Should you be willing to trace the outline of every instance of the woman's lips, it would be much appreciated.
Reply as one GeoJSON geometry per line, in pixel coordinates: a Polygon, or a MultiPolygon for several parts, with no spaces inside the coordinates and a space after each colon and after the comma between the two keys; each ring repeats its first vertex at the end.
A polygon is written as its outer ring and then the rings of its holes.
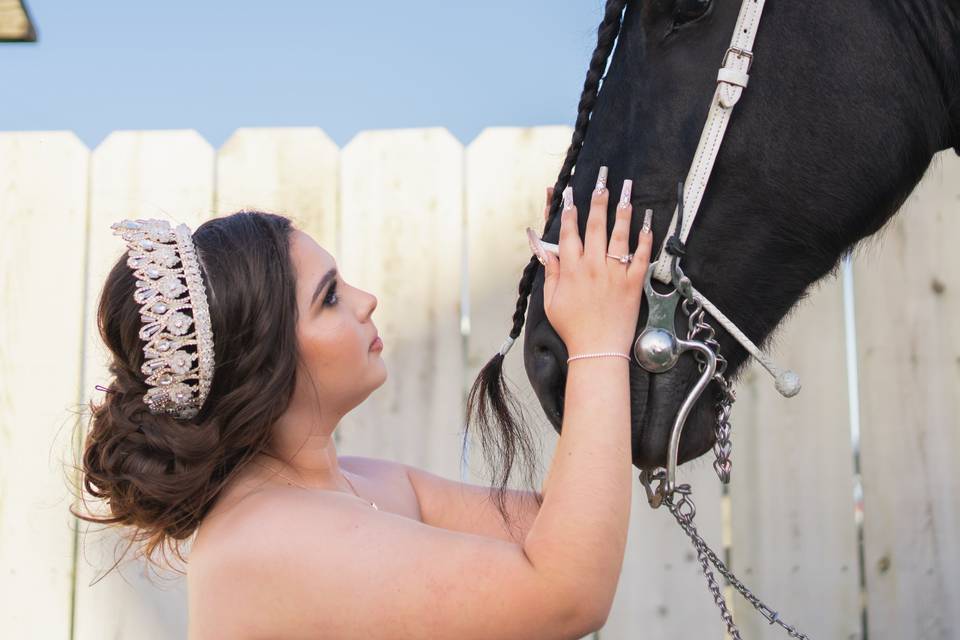
{"type": "Polygon", "coordinates": [[[379,350],[383,348],[383,343],[382,339],[378,336],[376,336],[370,345],[370,350],[379,350]]]}

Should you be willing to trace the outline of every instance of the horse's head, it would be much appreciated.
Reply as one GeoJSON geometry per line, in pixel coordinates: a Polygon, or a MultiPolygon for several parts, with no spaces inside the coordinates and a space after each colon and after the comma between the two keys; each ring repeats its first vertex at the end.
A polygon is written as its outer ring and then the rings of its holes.
{"type": "MultiPolygon", "coordinates": [[[[843,252],[883,226],[914,187],[937,151],[960,143],[960,4],[955,0],[858,1],[841,3],[808,3],[767,0],[754,43],[749,83],[735,107],[680,264],[695,286],[756,343],[762,345],[811,283],[835,269],[843,252]]],[[[582,96],[573,141],[558,180],[544,239],[558,242],[560,191],[568,182],[573,185],[582,235],[598,167],[608,165],[610,190],[616,196],[624,178],[634,180],[632,240],[646,208],[654,209],[654,252],[661,246],[677,202],[677,183],[687,176],[716,86],[718,69],[730,42],[742,2],[734,0],[611,0],[607,6],[582,96]],[[599,94],[597,86],[617,35],[616,46],[599,94]]],[[[651,375],[634,363],[631,367],[633,460],[642,469],[664,464],[669,432],[680,405],[698,377],[696,361],[689,353],[669,372],[651,375]]],[[[568,352],[544,315],[542,295],[543,270],[534,258],[524,272],[520,292],[529,291],[524,357],[527,374],[550,421],[560,430],[568,352]]],[[[714,440],[713,394],[708,387],[687,421],[680,447],[681,462],[708,451],[714,440]]],[[[709,314],[732,381],[748,356],[745,351],[709,314]]],[[[686,317],[677,313],[676,332],[686,338],[686,317]]],[[[636,332],[643,329],[648,310],[644,301],[636,332]]],[[[607,229],[612,230],[616,198],[612,196],[607,229]]],[[[524,322],[522,313],[514,323],[515,336],[524,322]]]]}

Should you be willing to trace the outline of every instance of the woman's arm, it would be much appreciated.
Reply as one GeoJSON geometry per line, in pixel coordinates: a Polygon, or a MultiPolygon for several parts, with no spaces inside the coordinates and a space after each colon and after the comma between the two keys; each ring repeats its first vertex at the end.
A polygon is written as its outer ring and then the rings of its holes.
{"type": "Polygon", "coordinates": [[[489,487],[455,481],[409,465],[404,465],[409,481],[419,503],[423,522],[432,526],[520,543],[524,540],[540,508],[531,490],[508,489],[505,495],[507,510],[511,517],[511,530],[507,527],[500,512],[491,500],[489,487]]]}

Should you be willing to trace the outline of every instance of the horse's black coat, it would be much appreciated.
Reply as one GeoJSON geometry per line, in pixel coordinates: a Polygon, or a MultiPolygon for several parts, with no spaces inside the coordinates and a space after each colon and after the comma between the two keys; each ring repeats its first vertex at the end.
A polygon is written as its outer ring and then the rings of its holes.
{"type": "MultiPolygon", "coordinates": [[[[734,110],[688,242],[682,265],[694,284],[756,342],[762,345],[812,283],[835,270],[844,251],[882,227],[912,191],[937,151],[960,145],[960,10],[956,1],[920,0],[805,3],[768,0],[758,29],[749,83],[734,110]]],[[[671,16],[646,3],[628,2],[620,35],[571,181],[584,233],[591,189],[600,165],[609,165],[609,184],[616,195],[624,178],[634,179],[634,213],[653,207],[655,246],[659,248],[676,204],[676,184],[689,169],[713,93],[717,69],[729,43],[740,7],[739,0],[716,0],[708,16],[670,33],[671,16]]],[[[634,463],[644,468],[663,463],[672,420],[697,374],[694,358],[685,355],[671,372],[655,375],[631,366],[634,463]]],[[[524,355],[527,372],[542,405],[556,429],[560,430],[567,352],[543,314],[543,271],[539,269],[531,287],[524,355]]],[[[683,432],[681,461],[707,452],[713,443],[712,394],[705,393],[683,432]]],[[[748,356],[739,344],[713,320],[729,372],[736,373],[748,356]]],[[[558,242],[559,217],[553,216],[544,238],[558,242]]],[[[612,198],[607,230],[612,230],[616,197],[612,198]]],[[[635,238],[641,216],[635,215],[630,238],[635,238]]],[[[647,317],[644,302],[637,332],[647,317]]]]}
{"type": "MultiPolygon", "coordinates": [[[[836,270],[842,255],[883,227],[920,180],[935,153],[953,146],[960,155],[960,0],[848,0],[838,3],[767,0],[756,38],[749,83],[734,110],[689,238],[682,266],[695,285],[759,345],[763,345],[813,282],[836,270]]],[[[686,176],[703,127],[722,57],[730,41],[742,0],[715,0],[704,17],[677,27],[671,14],[677,0],[608,0],[581,97],[572,141],[558,176],[544,239],[557,243],[562,189],[572,183],[583,235],[591,193],[599,166],[609,166],[609,186],[616,197],[623,179],[634,180],[632,240],[645,208],[654,208],[654,246],[659,248],[676,204],[676,184],[686,176]],[[598,95],[599,81],[616,38],[616,47],[598,95]]],[[[545,317],[542,298],[543,270],[532,257],[521,277],[511,336],[518,337],[527,317],[524,358],[527,375],[554,429],[561,430],[567,351],[545,317]]],[[[633,462],[644,469],[663,464],[672,422],[697,373],[694,358],[686,356],[668,373],[650,375],[633,363],[631,367],[633,462]]],[[[476,413],[486,459],[504,466],[495,476],[504,488],[517,451],[530,456],[528,435],[509,410],[511,399],[502,377],[502,358],[496,354],[480,372],[468,398],[468,414],[476,413]]],[[[681,441],[680,462],[708,452],[714,440],[713,393],[704,393],[688,420],[681,441]]],[[[714,321],[730,380],[735,380],[748,354],[714,321]]],[[[608,232],[613,229],[615,196],[608,214],[608,232]]],[[[644,302],[636,331],[643,327],[648,311],[644,302]]],[[[677,330],[685,338],[685,318],[678,318],[677,330]]]]}

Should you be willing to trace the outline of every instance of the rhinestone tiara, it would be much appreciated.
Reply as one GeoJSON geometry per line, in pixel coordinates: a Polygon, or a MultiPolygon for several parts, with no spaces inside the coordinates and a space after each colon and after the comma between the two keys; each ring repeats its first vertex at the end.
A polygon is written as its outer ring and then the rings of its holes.
{"type": "Polygon", "coordinates": [[[121,235],[128,245],[127,263],[136,278],[134,300],[141,305],[141,326],[138,337],[147,342],[143,348],[145,356],[142,370],[150,387],[143,399],[152,414],[170,415],[181,420],[191,419],[197,415],[209,392],[214,366],[214,345],[207,299],[190,227],[181,223],[173,230],[167,221],[154,219],[125,220],[111,224],[114,235],[121,235]],[[189,345],[196,345],[194,354],[183,349],[189,345]],[[191,324],[195,324],[195,330],[190,334],[191,324]],[[190,316],[181,310],[190,310],[190,316]]]}

